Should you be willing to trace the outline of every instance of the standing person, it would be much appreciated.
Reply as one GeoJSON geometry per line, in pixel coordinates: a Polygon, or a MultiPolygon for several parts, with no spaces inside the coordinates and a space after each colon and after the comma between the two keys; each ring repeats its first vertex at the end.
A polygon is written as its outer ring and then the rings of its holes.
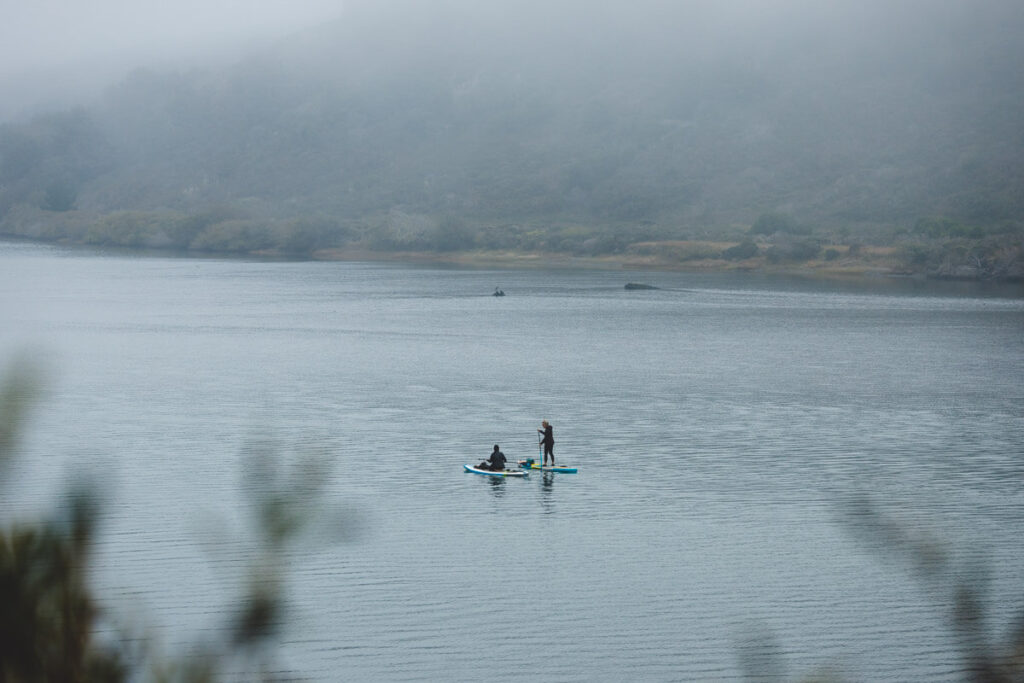
{"type": "Polygon", "coordinates": [[[551,466],[555,465],[553,453],[554,440],[552,427],[547,420],[542,420],[542,428],[537,430],[543,437],[541,442],[544,446],[543,459],[543,464],[547,466],[549,457],[551,466]]]}

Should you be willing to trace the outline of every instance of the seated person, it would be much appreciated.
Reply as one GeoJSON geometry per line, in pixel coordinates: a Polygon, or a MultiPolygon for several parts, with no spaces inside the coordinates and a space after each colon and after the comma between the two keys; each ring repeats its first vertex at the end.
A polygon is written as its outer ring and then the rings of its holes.
{"type": "Polygon", "coordinates": [[[486,469],[492,471],[501,471],[505,469],[506,462],[506,458],[500,450],[498,445],[496,444],[488,460],[481,463],[478,467],[478,469],[486,469]]]}

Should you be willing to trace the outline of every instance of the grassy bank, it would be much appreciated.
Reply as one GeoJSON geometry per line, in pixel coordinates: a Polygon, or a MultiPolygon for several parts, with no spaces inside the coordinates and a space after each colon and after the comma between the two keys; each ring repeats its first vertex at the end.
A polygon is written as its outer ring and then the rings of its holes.
{"type": "Polygon", "coordinates": [[[852,278],[888,276],[899,277],[915,276],[926,277],[925,271],[911,269],[900,257],[899,250],[893,247],[872,247],[851,249],[850,245],[834,247],[840,256],[774,262],[765,254],[744,259],[732,260],[711,256],[738,244],[733,242],[676,241],[667,243],[646,243],[623,254],[583,256],[566,253],[534,252],[507,250],[481,250],[446,252],[418,251],[384,251],[355,248],[318,250],[311,255],[315,260],[346,261],[387,261],[472,267],[517,268],[591,268],[633,270],[711,272],[754,272],[770,274],[852,278]]]}
{"type": "Polygon", "coordinates": [[[793,237],[783,233],[734,241],[716,240],[668,240],[631,242],[615,250],[589,252],[579,249],[558,249],[542,240],[537,247],[514,246],[506,248],[471,247],[462,249],[402,248],[383,246],[361,239],[316,247],[305,244],[298,248],[291,239],[253,240],[244,230],[231,244],[168,241],[162,229],[153,234],[162,239],[137,238],[147,226],[145,222],[130,221],[131,235],[67,229],[62,223],[35,223],[32,230],[6,230],[0,237],[61,245],[132,249],[154,253],[350,261],[402,262],[472,267],[511,268],[592,268],[634,270],[711,272],[741,272],[835,278],[904,277],[973,281],[1024,282],[1024,237],[1014,234],[967,238],[932,238],[913,236],[894,244],[838,243],[818,237],[793,237]]]}

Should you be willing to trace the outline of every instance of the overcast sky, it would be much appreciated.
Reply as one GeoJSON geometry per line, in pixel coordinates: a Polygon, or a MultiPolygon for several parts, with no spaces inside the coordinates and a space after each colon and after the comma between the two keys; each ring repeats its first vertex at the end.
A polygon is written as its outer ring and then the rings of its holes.
{"type": "Polygon", "coordinates": [[[667,45],[687,47],[690,55],[711,54],[752,58],[782,50],[801,50],[809,55],[849,53],[851,61],[906,48],[899,57],[941,65],[988,42],[994,31],[1003,36],[991,43],[1020,61],[1021,47],[1012,27],[1024,26],[1024,0],[0,0],[0,121],[27,117],[38,111],[82,103],[136,67],[177,68],[223,64],[276,39],[346,16],[375,33],[376,42],[357,39],[359,46],[374,45],[364,56],[387,67],[388,59],[422,59],[424,44],[436,51],[446,48],[455,28],[462,26],[483,53],[499,54],[503,36],[516,56],[543,45],[559,47],[582,62],[601,52],[628,62],[629,55],[643,55],[649,46],[667,45]],[[364,25],[355,19],[363,10],[377,18],[364,25]],[[406,41],[420,51],[406,53],[406,41]]]}
{"type": "Polygon", "coordinates": [[[385,28],[417,14],[435,15],[445,22],[463,14],[478,15],[489,12],[497,17],[497,25],[521,24],[542,35],[554,23],[571,34],[580,31],[580,22],[604,20],[611,29],[629,37],[630,23],[641,26],[639,41],[649,40],[650,20],[670,27],[680,41],[700,37],[713,43],[734,41],[732,49],[743,50],[752,36],[785,41],[803,28],[833,38],[871,40],[890,23],[908,31],[953,18],[953,25],[995,6],[1024,5],[1024,0],[743,0],[463,0],[0,0],[0,78],[31,71],[89,67],[92,63],[117,61],[128,67],[142,66],[156,58],[205,60],[216,50],[232,53],[256,42],[277,38],[342,16],[347,6],[389,7],[391,12],[385,28]],[[677,35],[680,29],[689,29],[689,36],[677,35]]]}
{"type": "Polygon", "coordinates": [[[198,56],[219,48],[236,49],[242,43],[279,36],[340,16],[344,0],[0,0],[0,76],[65,66],[84,61],[101,61],[112,57],[139,58],[194,55],[198,56]]]}

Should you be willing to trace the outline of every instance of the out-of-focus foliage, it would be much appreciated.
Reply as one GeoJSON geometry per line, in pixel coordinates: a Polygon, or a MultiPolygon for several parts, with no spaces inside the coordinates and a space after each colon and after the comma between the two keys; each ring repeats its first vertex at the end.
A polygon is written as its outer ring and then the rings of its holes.
{"type": "MultiPolygon", "coordinates": [[[[893,559],[916,576],[936,604],[947,609],[946,622],[955,636],[962,663],[962,680],[966,683],[1018,683],[1024,679],[1024,603],[1016,605],[1018,620],[1004,638],[993,636],[986,622],[989,583],[988,568],[975,552],[963,557],[936,536],[886,514],[878,504],[867,497],[857,496],[849,499],[843,512],[846,526],[865,549],[883,559],[893,559]]],[[[839,669],[797,678],[787,676],[783,653],[784,644],[778,643],[770,630],[755,625],[738,645],[739,660],[746,681],[793,681],[835,683],[847,680],[839,669]]],[[[921,653],[922,660],[928,653],[921,653]]]]}
{"type": "MultiPolygon", "coordinates": [[[[0,682],[117,683],[122,681],[149,680],[170,683],[204,683],[215,681],[237,661],[242,661],[249,680],[275,680],[271,641],[283,622],[283,598],[291,547],[313,522],[330,524],[329,537],[337,539],[353,531],[351,513],[331,514],[324,501],[325,459],[311,455],[288,464],[266,438],[247,446],[247,491],[252,493],[253,524],[257,542],[250,551],[251,565],[234,614],[220,630],[204,633],[202,650],[179,662],[156,654],[158,648],[139,635],[126,634],[121,638],[100,642],[94,637],[98,624],[116,625],[102,607],[102,596],[93,595],[87,580],[101,493],[92,485],[78,485],[65,495],[63,504],[51,516],[32,522],[0,525],[0,682]]],[[[40,372],[27,358],[18,358],[5,377],[0,378],[0,491],[10,486],[10,467],[28,411],[39,392],[40,372]]]]}
{"type": "Polygon", "coordinates": [[[87,585],[88,550],[93,539],[94,503],[90,493],[83,492],[72,497],[67,519],[52,520],[29,526],[21,525],[5,529],[0,535],[0,676],[6,681],[125,681],[126,663],[119,649],[97,645],[92,637],[99,610],[87,585]]]}
{"type": "Polygon", "coordinates": [[[940,604],[949,607],[947,618],[956,636],[965,669],[965,680],[975,683],[1013,683],[1024,680],[1024,604],[1017,605],[1019,620],[1006,639],[1001,641],[992,636],[986,627],[986,604],[989,597],[988,568],[976,554],[963,558],[936,538],[887,515],[871,499],[860,497],[851,501],[847,510],[848,527],[872,550],[897,559],[909,567],[940,604]]]}
{"type": "MultiPolygon", "coordinates": [[[[0,528],[0,681],[120,681],[125,679],[124,661],[119,650],[97,646],[92,637],[99,610],[87,586],[88,553],[94,534],[95,502],[89,491],[73,489],[66,498],[64,510],[37,524],[17,524],[0,528]]],[[[0,381],[0,492],[9,486],[9,464],[14,455],[27,413],[38,396],[40,376],[38,366],[26,357],[19,357],[0,381]]]]}
{"type": "Polygon", "coordinates": [[[20,434],[32,403],[38,398],[41,369],[36,362],[24,354],[16,358],[4,376],[0,377],[0,478],[0,487],[5,483],[6,475],[4,469],[9,463],[15,452],[20,434]]]}

